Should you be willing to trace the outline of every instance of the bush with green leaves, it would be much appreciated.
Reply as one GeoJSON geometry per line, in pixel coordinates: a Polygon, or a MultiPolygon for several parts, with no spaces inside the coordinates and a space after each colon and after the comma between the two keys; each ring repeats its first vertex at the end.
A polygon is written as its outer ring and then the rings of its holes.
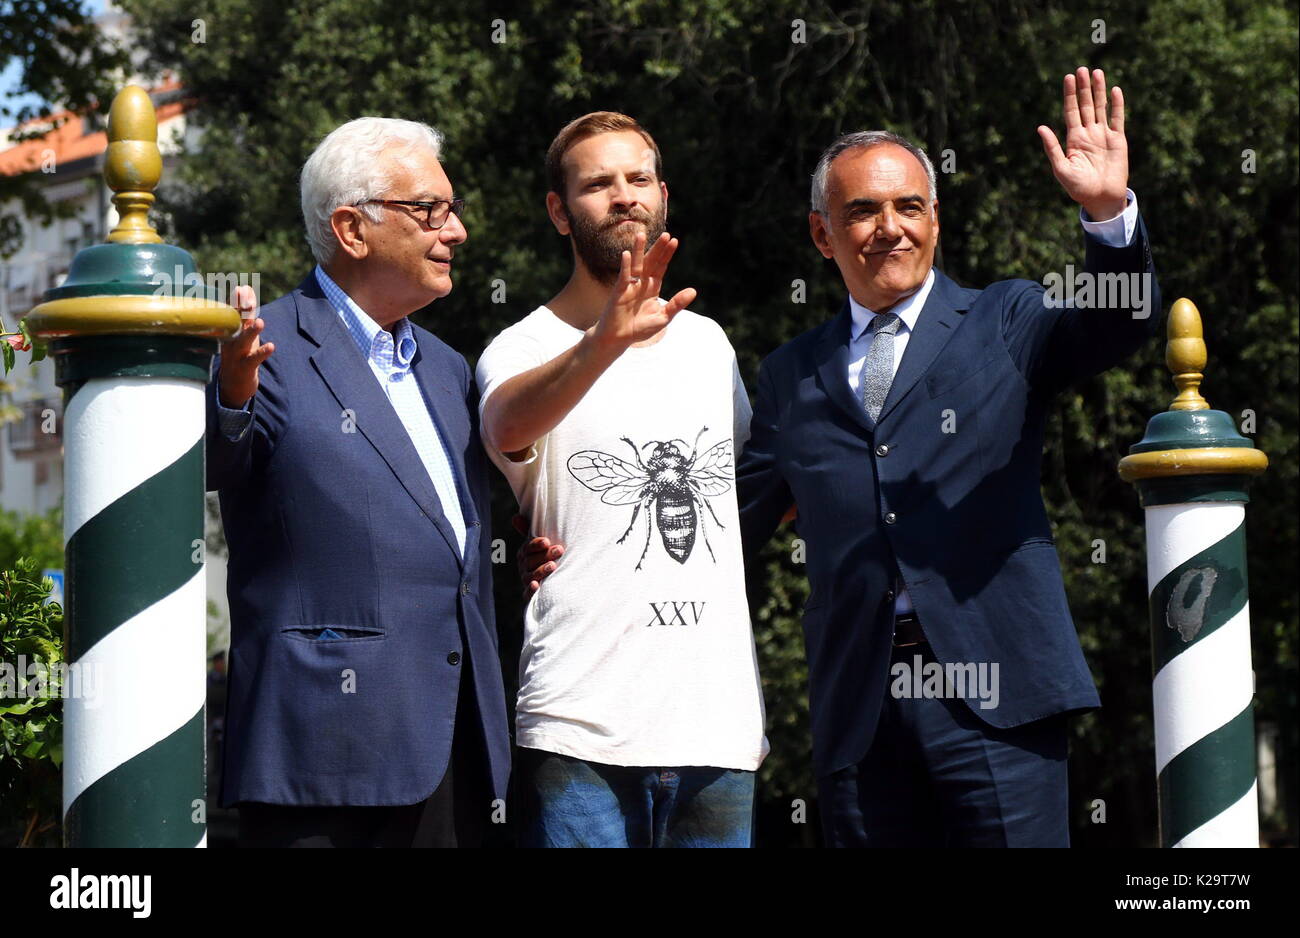
{"type": "Polygon", "coordinates": [[[37,560],[24,557],[0,574],[0,842],[13,843],[15,834],[21,846],[47,845],[58,842],[61,807],[60,767],[62,762],[63,612],[60,604],[47,601],[54,585],[50,578],[40,576],[37,560]]]}

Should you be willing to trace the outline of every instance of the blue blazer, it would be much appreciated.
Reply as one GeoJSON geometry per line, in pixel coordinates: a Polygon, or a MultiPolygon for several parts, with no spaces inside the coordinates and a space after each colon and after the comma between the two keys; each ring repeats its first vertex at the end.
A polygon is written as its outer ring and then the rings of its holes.
{"type": "Polygon", "coordinates": [[[1002,281],[983,290],[963,289],[939,271],[875,425],[846,382],[851,321],[847,299],[839,315],[779,348],[761,364],[750,438],[736,469],[746,554],[753,559],[793,502],[798,506],[797,531],[805,542],[810,594],[803,615],[808,666],[814,765],[818,778],[860,761],[871,744],[890,678],[894,575],[900,572],[938,661],[999,664],[999,704],[987,710],[968,698],[973,713],[995,727],[1009,727],[1065,711],[1100,705],[1072,623],[1040,486],[1044,426],[1055,390],[1124,361],[1157,331],[1161,307],[1145,228],[1140,219],[1131,245],[1113,249],[1087,237],[1085,270],[1090,273],[1148,273],[1153,294],[1148,318],[1135,319],[1130,308],[1048,308],[1043,285],[1025,280],[1002,281]]]}
{"type": "Polygon", "coordinates": [[[432,482],[399,418],[316,280],[311,274],[293,292],[263,308],[264,338],[277,348],[261,369],[251,429],[235,443],[216,426],[216,380],[208,385],[207,486],[219,491],[227,544],[231,637],[221,805],[254,801],[288,805],[397,805],[418,803],[434,791],[448,767],[460,680],[472,680],[479,717],[455,730],[483,734],[496,797],[505,798],[510,746],[496,636],[491,582],[488,475],[478,433],[474,380],[464,358],[426,331],[414,326],[418,350],[411,366],[452,460],[468,534],[463,560],[432,482]],[[342,638],[319,638],[327,627],[342,638]]]}

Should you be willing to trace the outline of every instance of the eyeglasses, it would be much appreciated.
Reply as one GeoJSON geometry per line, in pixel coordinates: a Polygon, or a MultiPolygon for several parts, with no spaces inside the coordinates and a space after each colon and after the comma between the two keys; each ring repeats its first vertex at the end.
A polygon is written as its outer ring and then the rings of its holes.
{"type": "Polygon", "coordinates": [[[368,199],[353,205],[358,206],[369,203],[418,207],[426,210],[425,225],[429,228],[435,230],[444,226],[451,213],[455,213],[459,219],[462,215],[466,201],[460,198],[450,200],[420,201],[377,199],[368,199]]]}

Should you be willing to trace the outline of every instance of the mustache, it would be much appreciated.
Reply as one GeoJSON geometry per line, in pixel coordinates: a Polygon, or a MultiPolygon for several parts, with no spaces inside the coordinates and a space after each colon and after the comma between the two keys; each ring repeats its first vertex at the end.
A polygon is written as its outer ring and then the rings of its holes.
{"type": "Polygon", "coordinates": [[[607,215],[607,219],[602,227],[607,228],[612,228],[625,221],[632,220],[640,222],[648,226],[652,221],[652,217],[648,212],[638,211],[623,213],[607,215]]]}

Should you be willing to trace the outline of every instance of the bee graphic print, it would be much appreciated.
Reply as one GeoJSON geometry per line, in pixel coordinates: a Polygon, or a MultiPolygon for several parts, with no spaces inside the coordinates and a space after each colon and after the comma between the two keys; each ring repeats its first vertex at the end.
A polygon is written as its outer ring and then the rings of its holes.
{"type": "Polygon", "coordinates": [[[708,539],[706,515],[720,530],[724,528],[707,499],[731,490],[733,474],[733,441],[728,438],[699,453],[699,441],[709,428],[703,427],[686,456],[687,445],[683,440],[651,441],[639,447],[628,437],[619,438],[632,450],[634,463],[598,450],[584,450],[571,455],[566,464],[571,475],[585,487],[600,494],[602,503],[614,506],[634,505],[630,524],[617,543],[623,544],[635,528],[638,516],[644,515],[645,543],[635,569],[640,571],[650,548],[653,526],[657,526],[665,552],[674,560],[684,565],[692,554],[698,530],[714,563],[718,563],[708,539]]]}

